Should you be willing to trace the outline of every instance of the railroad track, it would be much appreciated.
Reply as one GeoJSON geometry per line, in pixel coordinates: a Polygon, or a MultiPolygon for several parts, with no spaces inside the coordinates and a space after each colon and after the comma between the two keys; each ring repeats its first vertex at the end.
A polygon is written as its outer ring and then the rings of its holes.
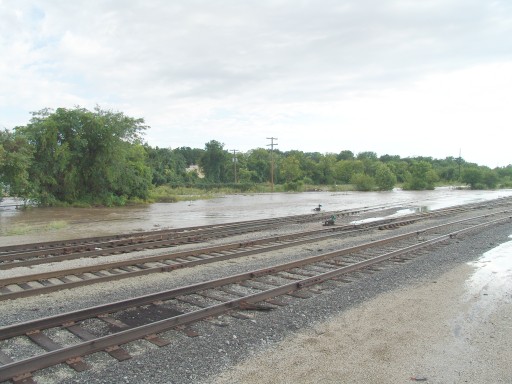
{"type": "MultiPolygon", "coordinates": [[[[333,215],[337,218],[356,215],[368,212],[382,210],[393,206],[376,206],[349,210],[335,211],[258,220],[192,227],[170,229],[128,234],[122,234],[110,236],[92,237],[66,240],[14,245],[0,247],[0,270],[76,259],[86,257],[96,257],[159,248],[170,248],[185,244],[198,243],[213,239],[222,238],[279,227],[285,224],[313,222],[318,221],[325,217],[333,215]]],[[[455,211],[471,209],[471,205],[449,208],[455,211]]],[[[505,199],[498,199],[492,204],[505,204],[505,199]]]]}
{"type": "MultiPolygon", "coordinates": [[[[112,235],[63,240],[4,246],[0,246],[0,270],[3,264],[10,261],[43,258],[47,256],[53,257],[78,253],[82,253],[87,256],[97,256],[143,249],[147,248],[166,247],[190,242],[203,241],[210,238],[235,235],[238,230],[240,234],[292,223],[302,223],[316,221],[325,216],[334,215],[338,217],[357,215],[362,213],[382,210],[388,208],[393,208],[398,205],[381,205],[383,206],[364,207],[357,209],[334,211],[257,220],[244,221],[240,222],[169,229],[112,235]]],[[[511,198],[502,198],[486,204],[499,205],[505,205],[511,198]]],[[[478,206],[482,203],[476,203],[453,208],[451,209],[469,209],[473,206],[478,206]]]]}
{"type": "MultiPolygon", "coordinates": [[[[0,279],[0,301],[44,294],[51,292],[94,284],[146,275],[154,273],[159,273],[237,258],[318,242],[367,230],[389,228],[408,225],[418,221],[460,213],[468,209],[459,207],[435,211],[428,214],[412,214],[397,218],[387,218],[374,221],[370,223],[356,225],[348,224],[316,230],[269,237],[249,241],[232,243],[152,256],[145,256],[127,260],[116,261],[66,269],[54,269],[50,271],[9,277],[0,279]]],[[[3,264],[3,269],[9,267],[32,266],[39,264],[41,260],[30,260],[3,264]]]]}
{"type": "Polygon", "coordinates": [[[78,371],[89,369],[85,356],[104,351],[117,360],[124,360],[131,357],[123,345],[140,340],[146,340],[158,346],[164,346],[170,343],[168,332],[187,330],[190,325],[203,320],[210,321],[223,314],[244,318],[244,312],[249,310],[276,310],[292,298],[308,298],[354,278],[361,272],[378,273],[379,270],[415,257],[431,247],[440,246],[456,237],[480,230],[486,226],[497,225],[511,221],[510,212],[498,211],[450,222],[361,244],[314,256],[218,279],[116,302],[0,328],[0,346],[9,346],[0,351],[0,381],[34,382],[40,370],[62,364],[66,365],[78,371]],[[15,351],[15,345],[23,345],[20,351],[15,351]]]}
{"type": "Polygon", "coordinates": [[[104,256],[119,253],[125,253],[147,249],[160,248],[200,242],[212,239],[233,236],[278,227],[284,224],[314,222],[319,220],[326,215],[335,215],[339,217],[355,215],[385,208],[383,205],[378,207],[367,207],[359,209],[336,211],[267,219],[245,221],[230,223],[150,231],[140,233],[122,234],[110,236],[93,237],[67,240],[6,246],[0,247],[0,269],[9,269],[15,263],[22,267],[24,261],[31,260],[32,265],[83,257],[104,256]]]}

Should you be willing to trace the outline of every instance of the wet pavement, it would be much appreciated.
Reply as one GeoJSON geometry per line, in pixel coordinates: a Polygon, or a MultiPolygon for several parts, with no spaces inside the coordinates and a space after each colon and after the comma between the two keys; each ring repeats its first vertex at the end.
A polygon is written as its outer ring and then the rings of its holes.
{"type": "Polygon", "coordinates": [[[473,318],[477,313],[480,320],[486,319],[489,314],[493,312],[496,306],[501,305],[505,302],[512,304],[512,233],[509,241],[501,244],[485,253],[476,261],[469,264],[475,268],[475,270],[471,277],[467,282],[468,302],[471,302],[471,309],[468,313],[468,317],[473,318]]]}

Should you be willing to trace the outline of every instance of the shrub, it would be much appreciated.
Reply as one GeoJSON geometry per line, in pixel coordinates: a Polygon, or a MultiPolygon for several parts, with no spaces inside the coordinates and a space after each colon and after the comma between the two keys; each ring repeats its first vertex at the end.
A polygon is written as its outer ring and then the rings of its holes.
{"type": "Polygon", "coordinates": [[[297,192],[302,191],[304,186],[302,181],[296,181],[292,182],[288,182],[284,184],[284,190],[288,192],[291,191],[297,192]]]}
{"type": "Polygon", "coordinates": [[[362,173],[358,173],[358,174],[353,175],[351,179],[351,184],[353,184],[354,185],[356,190],[361,191],[371,191],[375,189],[376,184],[374,178],[368,175],[362,173]]]}

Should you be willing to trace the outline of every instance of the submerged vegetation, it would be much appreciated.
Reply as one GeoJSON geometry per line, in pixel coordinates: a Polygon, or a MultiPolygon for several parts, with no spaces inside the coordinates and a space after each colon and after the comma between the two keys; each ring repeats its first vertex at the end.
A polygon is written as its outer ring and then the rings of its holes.
{"type": "Polygon", "coordinates": [[[393,155],[378,156],[373,151],[355,154],[348,150],[335,153],[304,152],[296,150],[284,152],[259,148],[234,155],[224,149],[224,144],[214,140],[208,141],[203,149],[186,147],[174,148],[154,148],[143,142],[142,137],[147,127],[142,119],[131,118],[122,113],[103,110],[98,107],[92,111],[77,107],[73,109],[59,108],[55,110],[46,109],[33,113],[30,122],[25,126],[15,127],[12,131],[0,130],[0,195],[15,196],[42,206],[119,206],[133,203],[162,202],[202,199],[229,193],[255,193],[277,191],[343,190],[384,191],[399,187],[409,190],[427,190],[439,185],[460,185],[474,189],[512,188],[512,165],[492,169],[452,157],[441,160],[428,157],[401,158],[393,155]]]}
{"type": "Polygon", "coordinates": [[[60,230],[68,227],[68,223],[65,221],[59,220],[57,221],[53,221],[46,223],[43,225],[39,225],[19,224],[6,228],[6,232],[2,234],[8,236],[17,235],[24,235],[52,231],[60,230]]]}

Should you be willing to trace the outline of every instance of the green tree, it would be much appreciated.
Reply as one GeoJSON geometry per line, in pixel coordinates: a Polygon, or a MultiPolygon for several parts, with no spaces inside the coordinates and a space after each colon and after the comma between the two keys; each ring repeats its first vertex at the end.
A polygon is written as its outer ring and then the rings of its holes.
{"type": "Polygon", "coordinates": [[[494,170],[488,169],[484,169],[483,172],[483,177],[482,177],[484,185],[489,189],[493,189],[497,186],[499,179],[497,172],[492,171],[494,170]]]}
{"type": "Polygon", "coordinates": [[[300,163],[299,159],[295,156],[288,156],[281,161],[280,165],[281,175],[285,180],[287,182],[291,182],[296,181],[304,177],[300,168],[300,163]]]}
{"type": "Polygon", "coordinates": [[[335,154],[327,154],[322,156],[319,161],[317,167],[319,175],[319,181],[318,179],[319,184],[334,184],[336,180],[335,167],[336,162],[337,162],[335,154]]]}
{"type": "Polygon", "coordinates": [[[512,165],[509,165],[505,167],[499,167],[495,169],[500,181],[500,186],[503,188],[512,188],[512,165]]]}
{"type": "Polygon", "coordinates": [[[142,169],[146,166],[144,160],[139,156],[135,162],[129,145],[139,145],[143,132],[147,127],[142,119],[137,119],[126,116],[122,113],[104,110],[97,107],[92,111],[78,107],[72,109],[59,108],[55,110],[45,109],[35,113],[27,126],[17,128],[17,132],[27,138],[34,151],[34,157],[29,170],[29,174],[35,199],[42,205],[51,205],[58,201],[72,203],[78,200],[110,204],[115,198],[128,197],[146,198],[147,192],[140,189],[140,185],[148,185],[148,180],[132,180],[131,177],[151,178],[150,172],[132,172],[126,165],[142,169]],[[139,185],[134,191],[126,185],[139,185]]]}
{"type": "Polygon", "coordinates": [[[376,185],[379,190],[384,191],[392,190],[397,182],[397,178],[393,173],[388,166],[382,163],[378,163],[378,165],[375,174],[375,179],[376,185]]]}
{"type": "Polygon", "coordinates": [[[399,161],[391,161],[386,163],[386,164],[390,169],[396,177],[398,183],[404,183],[409,174],[409,170],[408,172],[409,164],[405,161],[401,160],[399,161]]]}
{"type": "Polygon", "coordinates": [[[477,167],[471,167],[469,168],[465,168],[463,172],[461,177],[463,182],[469,185],[471,189],[478,189],[482,187],[483,183],[483,173],[481,169],[477,167]]]}
{"type": "Polygon", "coordinates": [[[226,177],[226,172],[230,160],[229,153],[223,149],[224,145],[216,140],[212,140],[205,144],[205,150],[199,161],[199,163],[205,175],[205,177],[208,181],[218,183],[228,181],[226,177]]]}
{"type": "Polygon", "coordinates": [[[303,154],[308,158],[309,158],[315,162],[315,163],[319,163],[323,156],[320,152],[308,152],[303,154]]]}
{"type": "Polygon", "coordinates": [[[304,179],[309,181],[309,183],[313,183],[320,184],[320,171],[317,166],[313,159],[306,157],[305,156],[302,162],[301,160],[301,168],[303,172],[304,176],[304,179]]]}
{"type": "Polygon", "coordinates": [[[27,141],[24,137],[3,129],[0,133],[0,198],[6,191],[9,195],[24,198],[28,198],[30,194],[30,183],[28,170],[32,160],[33,152],[27,141]]]}
{"type": "Polygon", "coordinates": [[[359,174],[364,173],[364,163],[360,160],[340,160],[335,165],[335,176],[337,181],[341,183],[345,183],[346,184],[351,182],[351,179],[354,174],[359,174]]]}
{"type": "MultiPolygon", "coordinates": [[[[300,175],[297,178],[310,180],[310,183],[312,183],[312,179],[317,175],[318,171],[316,168],[317,164],[303,152],[296,150],[292,150],[283,153],[283,159],[280,165],[280,170],[283,171],[284,169],[287,165],[282,163],[287,158],[291,157],[298,160],[299,170],[300,175]]],[[[282,175],[285,181],[289,181],[287,177],[283,173],[282,175]]]]}
{"type": "Polygon", "coordinates": [[[343,160],[354,160],[354,153],[351,151],[347,150],[343,150],[338,154],[337,159],[338,161],[343,160]]]}
{"type": "Polygon", "coordinates": [[[269,151],[263,148],[258,148],[248,152],[247,157],[247,169],[251,176],[251,181],[258,183],[266,182],[270,180],[270,166],[271,162],[270,155],[269,151]]]}
{"type": "Polygon", "coordinates": [[[369,151],[365,151],[357,154],[357,159],[360,160],[377,160],[378,158],[376,153],[374,152],[369,151]]]}
{"type": "Polygon", "coordinates": [[[123,162],[118,164],[114,169],[116,173],[113,178],[117,183],[113,184],[111,196],[114,196],[114,203],[116,203],[115,199],[119,196],[131,198],[136,197],[142,199],[147,199],[151,185],[152,173],[150,167],[146,165],[146,160],[147,154],[143,145],[139,144],[132,144],[124,142],[120,145],[124,147],[123,162]]]}
{"type": "Polygon", "coordinates": [[[358,191],[370,191],[374,190],[376,185],[375,183],[375,179],[372,177],[363,173],[358,173],[351,176],[351,184],[353,184],[358,191]]]}
{"type": "Polygon", "coordinates": [[[176,184],[184,181],[186,170],[186,160],[180,152],[176,152],[168,148],[153,148],[146,145],[145,148],[147,155],[147,163],[152,172],[152,184],[156,186],[173,183],[176,184]]]}
{"type": "Polygon", "coordinates": [[[204,152],[204,149],[185,147],[174,148],[173,152],[181,156],[185,159],[186,167],[199,164],[199,161],[204,152]]]}
{"type": "Polygon", "coordinates": [[[384,162],[382,163],[387,163],[400,161],[400,156],[396,155],[390,155],[386,154],[379,157],[379,161],[384,162]]]}
{"type": "Polygon", "coordinates": [[[409,168],[409,173],[404,184],[403,188],[407,190],[433,190],[435,182],[439,179],[432,167],[432,164],[427,161],[422,160],[420,161],[413,161],[409,168]]]}

